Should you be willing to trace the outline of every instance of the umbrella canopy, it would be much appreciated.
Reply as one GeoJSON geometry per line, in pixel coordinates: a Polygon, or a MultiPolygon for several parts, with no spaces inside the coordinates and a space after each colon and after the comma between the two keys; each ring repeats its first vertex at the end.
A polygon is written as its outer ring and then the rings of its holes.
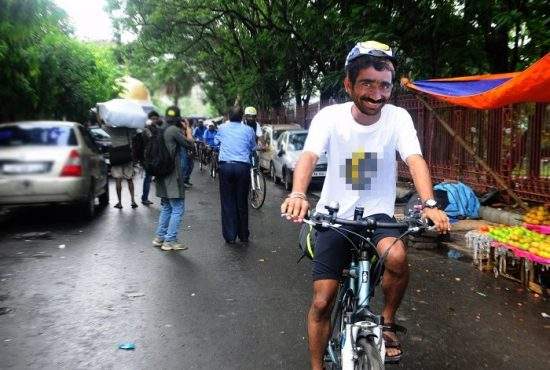
{"type": "Polygon", "coordinates": [[[119,95],[122,98],[133,101],[141,106],[147,114],[153,110],[158,110],[151,101],[150,94],[149,90],[143,82],[139,80],[129,76],[125,76],[116,80],[117,84],[123,88],[119,95]]]}

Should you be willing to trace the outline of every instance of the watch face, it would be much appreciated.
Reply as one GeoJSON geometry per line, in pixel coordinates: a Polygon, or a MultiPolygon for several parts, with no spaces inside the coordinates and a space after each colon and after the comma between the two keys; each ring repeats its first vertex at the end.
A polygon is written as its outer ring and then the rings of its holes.
{"type": "Polygon", "coordinates": [[[436,207],[437,203],[438,202],[433,199],[428,199],[425,204],[426,204],[427,207],[432,208],[436,207]]]}

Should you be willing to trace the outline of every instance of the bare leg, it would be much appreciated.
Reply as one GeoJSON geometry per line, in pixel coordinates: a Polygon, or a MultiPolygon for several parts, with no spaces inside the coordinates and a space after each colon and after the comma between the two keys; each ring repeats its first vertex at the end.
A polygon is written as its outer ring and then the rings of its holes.
{"type": "Polygon", "coordinates": [[[312,303],[308,315],[308,332],[309,348],[311,359],[311,366],[313,370],[320,370],[324,368],[323,358],[330,334],[330,316],[332,304],[335,298],[338,286],[338,281],[326,279],[314,281],[313,288],[314,291],[312,303]]]}
{"type": "Polygon", "coordinates": [[[116,191],[118,199],[118,205],[122,204],[121,203],[121,198],[122,184],[122,180],[121,178],[117,178],[115,179],[116,185],[116,191]]]}
{"type": "Polygon", "coordinates": [[[129,190],[131,197],[131,201],[132,205],[137,204],[135,203],[134,194],[134,186],[133,179],[128,179],[128,184],[129,190]]]}
{"type": "MultiPolygon", "coordinates": [[[[385,262],[385,270],[382,282],[382,287],[385,299],[385,303],[383,311],[384,322],[388,324],[394,323],[395,318],[395,314],[401,302],[407,287],[409,279],[409,270],[405,248],[402,241],[397,241],[390,251],[385,262]]],[[[377,244],[377,249],[382,256],[386,251],[394,242],[396,238],[388,237],[383,239],[377,244]]],[[[387,348],[387,356],[395,356],[400,354],[400,350],[395,348],[387,348]]],[[[395,340],[398,338],[392,333],[385,332],[384,334],[395,340]]]]}

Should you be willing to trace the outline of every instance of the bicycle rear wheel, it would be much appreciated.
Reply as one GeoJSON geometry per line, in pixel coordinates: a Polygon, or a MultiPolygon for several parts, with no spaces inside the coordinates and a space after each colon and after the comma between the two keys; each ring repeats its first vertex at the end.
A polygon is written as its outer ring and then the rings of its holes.
{"type": "Polygon", "coordinates": [[[257,169],[253,169],[253,175],[251,180],[255,182],[250,186],[249,197],[249,202],[253,209],[257,209],[261,208],[264,203],[266,195],[266,180],[263,174],[257,169]]]}
{"type": "Polygon", "coordinates": [[[360,370],[384,370],[385,367],[379,351],[374,344],[372,339],[368,338],[360,338],[357,343],[357,347],[359,348],[360,354],[356,364],[355,369],[360,370]]]}

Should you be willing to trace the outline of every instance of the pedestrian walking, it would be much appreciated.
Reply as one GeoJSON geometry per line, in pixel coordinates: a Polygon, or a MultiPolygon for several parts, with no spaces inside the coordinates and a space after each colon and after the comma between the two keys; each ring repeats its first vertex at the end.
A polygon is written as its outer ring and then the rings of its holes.
{"type": "Polygon", "coordinates": [[[238,236],[241,242],[248,242],[250,233],[248,226],[248,204],[247,200],[250,183],[250,157],[256,146],[256,137],[254,131],[247,125],[242,124],[243,112],[241,107],[232,107],[229,113],[229,121],[219,126],[214,142],[220,145],[219,164],[219,178],[222,224],[222,233],[226,243],[233,244],[238,236]]]}
{"type": "Polygon", "coordinates": [[[132,156],[132,139],[137,133],[135,129],[123,127],[111,127],[107,125],[103,125],[104,130],[111,136],[112,147],[110,151],[110,159],[112,164],[111,169],[111,175],[115,180],[116,184],[117,202],[114,207],[119,209],[123,208],[121,200],[122,198],[122,181],[125,180],[127,181],[131,199],[131,208],[137,208],[138,206],[135,201],[134,194],[134,187],[133,178],[135,175],[134,162],[132,156]],[[118,163],[117,158],[115,158],[115,153],[118,158],[125,158],[123,163],[118,163]]]}
{"type": "Polygon", "coordinates": [[[166,120],[166,126],[161,132],[163,140],[170,157],[174,162],[174,170],[168,175],[155,178],[156,191],[156,195],[161,198],[161,210],[155,237],[153,241],[153,245],[160,248],[165,251],[174,250],[184,250],[188,248],[178,241],[177,235],[185,210],[185,201],[184,170],[181,165],[182,161],[182,153],[186,153],[188,149],[193,147],[192,131],[186,122],[185,133],[182,128],[180,112],[177,107],[173,106],[167,109],[165,118],[166,120]]]}
{"type": "MultiPolygon", "coordinates": [[[[141,133],[143,146],[141,146],[140,155],[141,162],[143,163],[144,150],[148,139],[152,137],[152,131],[158,129],[162,126],[163,122],[158,113],[153,110],[148,115],[149,121],[147,126],[142,134],[141,133]]],[[[149,200],[149,195],[151,182],[153,177],[151,173],[145,170],[145,174],[143,182],[141,200],[142,204],[147,206],[153,204],[153,202],[149,200]]]]}

